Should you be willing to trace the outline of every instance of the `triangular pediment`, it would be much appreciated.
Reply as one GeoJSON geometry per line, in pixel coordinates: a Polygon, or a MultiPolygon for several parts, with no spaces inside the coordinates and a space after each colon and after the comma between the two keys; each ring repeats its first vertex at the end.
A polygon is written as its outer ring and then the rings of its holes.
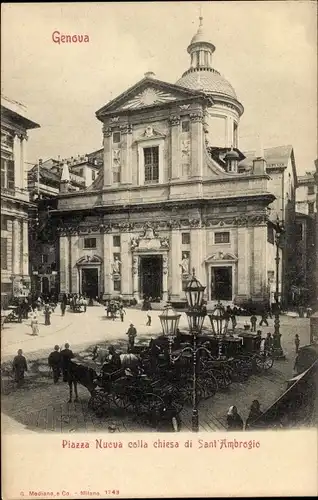
{"type": "Polygon", "coordinates": [[[190,90],[177,85],[172,84],[151,78],[144,78],[132,87],[107,104],[102,108],[96,112],[96,116],[100,119],[109,113],[150,107],[158,105],[161,105],[180,100],[181,101],[191,98],[198,97],[206,97],[204,93],[199,91],[190,90]]]}
{"type": "Polygon", "coordinates": [[[225,252],[219,251],[215,253],[207,257],[208,258],[204,261],[207,263],[213,262],[216,261],[229,261],[236,262],[238,259],[238,257],[233,254],[229,252],[225,252]]]}

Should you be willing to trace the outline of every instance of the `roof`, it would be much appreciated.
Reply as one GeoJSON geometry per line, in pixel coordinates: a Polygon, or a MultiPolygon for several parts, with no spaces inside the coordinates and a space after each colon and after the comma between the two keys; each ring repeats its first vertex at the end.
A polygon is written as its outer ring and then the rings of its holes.
{"type": "Polygon", "coordinates": [[[1,96],[1,114],[3,118],[7,117],[16,123],[16,124],[21,126],[28,130],[29,129],[39,128],[40,126],[39,124],[27,118],[26,113],[26,107],[20,103],[16,101],[10,99],[2,95],[1,96]]]}
{"type": "MultiPolygon", "coordinates": [[[[290,145],[284,145],[286,146],[281,146],[269,148],[264,149],[264,158],[266,161],[268,167],[282,166],[286,166],[291,156],[294,148],[290,145]]],[[[241,161],[239,165],[243,166],[252,166],[253,162],[256,158],[256,151],[248,151],[243,154],[247,157],[241,161]]]]}
{"type": "Polygon", "coordinates": [[[222,96],[223,95],[228,96],[232,98],[237,99],[236,93],[232,85],[217,71],[211,68],[191,68],[185,72],[181,78],[175,84],[192,90],[201,91],[222,96]]]}
{"type": "Polygon", "coordinates": [[[298,184],[301,185],[313,184],[315,183],[315,179],[314,176],[315,172],[307,172],[306,175],[300,176],[298,176],[298,184]]]}

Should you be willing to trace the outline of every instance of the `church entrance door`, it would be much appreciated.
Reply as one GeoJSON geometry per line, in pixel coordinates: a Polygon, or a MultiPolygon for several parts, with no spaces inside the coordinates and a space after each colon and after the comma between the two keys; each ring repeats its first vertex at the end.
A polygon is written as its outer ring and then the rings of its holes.
{"type": "Polygon", "coordinates": [[[149,255],[140,257],[140,297],[150,297],[154,300],[158,299],[161,300],[162,296],[162,256],[152,255],[149,255]]]}
{"type": "Polygon", "coordinates": [[[220,300],[220,301],[224,300],[228,301],[232,300],[232,266],[227,266],[225,267],[212,267],[211,272],[212,270],[211,277],[211,300],[220,300]]]}
{"type": "Polygon", "coordinates": [[[93,298],[95,299],[98,295],[98,269],[96,268],[82,268],[82,293],[88,297],[89,298],[93,298]]]}

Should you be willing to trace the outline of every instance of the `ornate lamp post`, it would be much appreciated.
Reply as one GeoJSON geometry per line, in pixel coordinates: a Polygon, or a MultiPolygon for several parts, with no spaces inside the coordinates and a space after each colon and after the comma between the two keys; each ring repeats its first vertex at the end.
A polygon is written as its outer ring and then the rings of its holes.
{"type": "Polygon", "coordinates": [[[171,357],[171,354],[173,341],[177,333],[177,331],[181,314],[176,313],[172,307],[170,300],[170,294],[167,303],[162,313],[159,317],[164,335],[168,338],[169,344],[169,353],[171,357]]]}
{"type": "Polygon", "coordinates": [[[185,290],[188,307],[186,313],[190,331],[193,341],[192,345],[185,346],[178,355],[173,355],[171,352],[172,343],[177,331],[180,315],[174,312],[168,302],[164,312],[159,316],[164,334],[169,338],[170,358],[172,362],[176,361],[186,353],[190,353],[192,357],[193,380],[192,391],[192,432],[198,432],[199,428],[199,422],[197,394],[197,386],[198,370],[197,355],[200,351],[204,351],[209,355],[209,351],[203,346],[197,347],[197,340],[202,330],[204,319],[206,315],[206,310],[203,306],[203,296],[205,289],[198,280],[195,275],[195,269],[193,268],[191,278],[187,285],[185,290]]]}
{"type": "Polygon", "coordinates": [[[277,217],[275,228],[275,233],[276,255],[275,259],[276,265],[276,288],[274,297],[275,299],[275,310],[273,342],[274,358],[285,358],[281,345],[280,322],[280,316],[279,293],[279,267],[280,257],[279,253],[281,242],[282,235],[284,234],[285,230],[283,225],[277,217]]]}
{"type": "Polygon", "coordinates": [[[228,322],[226,319],[223,306],[219,302],[210,314],[208,314],[211,324],[213,334],[219,338],[218,353],[219,359],[222,355],[222,337],[226,335],[228,326],[228,322]]]}

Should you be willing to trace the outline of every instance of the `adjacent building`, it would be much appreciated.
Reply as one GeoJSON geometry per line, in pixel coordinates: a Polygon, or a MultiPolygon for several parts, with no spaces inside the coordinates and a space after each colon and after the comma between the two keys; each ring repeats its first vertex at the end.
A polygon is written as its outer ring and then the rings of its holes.
{"type": "Polygon", "coordinates": [[[2,305],[6,305],[10,297],[28,293],[30,287],[29,264],[29,247],[28,243],[29,211],[31,205],[27,188],[25,163],[26,147],[28,136],[28,131],[39,127],[40,125],[31,120],[27,116],[25,107],[19,103],[2,96],[1,101],[1,297],[2,305]]]}
{"type": "Polygon", "coordinates": [[[318,231],[317,214],[317,202],[318,190],[316,172],[312,171],[298,177],[296,196],[296,230],[295,232],[297,239],[295,247],[297,280],[292,290],[293,294],[293,299],[296,304],[304,305],[311,304],[317,306],[317,299],[318,263],[317,256],[318,252],[317,235],[318,231]]]}

